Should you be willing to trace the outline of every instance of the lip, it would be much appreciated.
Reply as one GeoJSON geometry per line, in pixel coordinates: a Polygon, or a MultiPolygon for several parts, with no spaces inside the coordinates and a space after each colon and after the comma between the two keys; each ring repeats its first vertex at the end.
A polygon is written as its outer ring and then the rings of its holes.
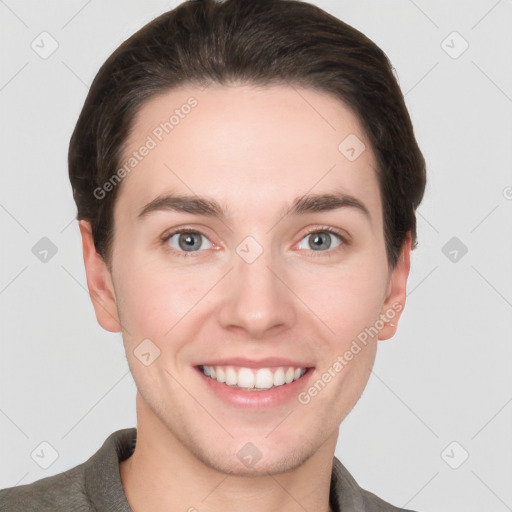
{"type": "MultiPolygon", "coordinates": [[[[224,403],[232,407],[249,410],[266,410],[285,405],[289,403],[297,402],[297,398],[300,392],[307,387],[311,378],[314,373],[314,368],[290,362],[291,363],[275,364],[277,366],[294,366],[306,368],[306,373],[298,380],[267,390],[245,390],[232,387],[204,375],[197,365],[194,369],[205,386],[207,390],[224,403]]],[[[226,365],[249,367],[246,359],[243,364],[234,364],[235,359],[223,360],[230,362],[226,365]]],[[[221,360],[203,364],[207,365],[215,365],[222,366],[226,363],[220,363],[221,360]]],[[[262,367],[262,360],[259,360],[257,365],[262,367]]],[[[242,360],[236,359],[237,363],[242,360]]],[[[283,363],[285,360],[279,359],[283,363]]],[[[269,365],[268,360],[265,364],[269,365]]]]}
{"type": "Polygon", "coordinates": [[[235,358],[216,359],[214,360],[202,361],[194,364],[194,366],[228,366],[252,368],[266,368],[283,367],[306,368],[310,368],[314,365],[310,363],[290,359],[271,357],[259,359],[235,358]]]}

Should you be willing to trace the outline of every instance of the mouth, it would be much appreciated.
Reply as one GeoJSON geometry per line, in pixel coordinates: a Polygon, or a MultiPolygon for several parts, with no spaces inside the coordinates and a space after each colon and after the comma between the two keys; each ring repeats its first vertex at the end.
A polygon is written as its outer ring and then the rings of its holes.
{"type": "Polygon", "coordinates": [[[269,391],[289,385],[303,378],[311,369],[307,367],[291,366],[263,367],[257,368],[240,367],[229,365],[198,365],[197,369],[207,377],[217,382],[238,390],[260,392],[269,391]]]}
{"type": "Polygon", "coordinates": [[[193,367],[205,392],[215,400],[219,400],[231,408],[258,412],[269,411],[293,405],[298,399],[299,394],[307,387],[316,374],[315,367],[309,361],[276,357],[268,357],[255,359],[234,356],[227,358],[221,358],[213,360],[197,361],[193,367]]]}

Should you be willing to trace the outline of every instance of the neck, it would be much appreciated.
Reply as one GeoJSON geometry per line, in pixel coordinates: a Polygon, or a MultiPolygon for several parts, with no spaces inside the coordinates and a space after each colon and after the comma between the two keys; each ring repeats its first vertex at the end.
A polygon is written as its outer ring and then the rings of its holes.
{"type": "Polygon", "coordinates": [[[207,465],[188,450],[152,412],[138,395],[137,400],[137,436],[136,449],[131,457],[120,463],[121,481],[130,506],[134,512],[174,510],[192,512],[239,512],[254,512],[264,510],[278,510],[282,512],[302,512],[306,510],[330,512],[329,497],[332,464],[337,438],[337,431],[323,443],[319,449],[302,464],[287,472],[254,476],[240,476],[222,473],[207,465]]]}

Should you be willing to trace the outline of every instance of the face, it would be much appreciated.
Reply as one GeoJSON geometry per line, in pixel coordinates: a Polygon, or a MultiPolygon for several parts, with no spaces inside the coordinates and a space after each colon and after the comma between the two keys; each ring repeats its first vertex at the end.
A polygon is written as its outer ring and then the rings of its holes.
{"type": "MultiPolygon", "coordinates": [[[[334,448],[339,424],[361,396],[374,362],[377,340],[393,336],[405,298],[405,285],[409,268],[409,242],[394,270],[388,268],[383,228],[382,205],[375,168],[375,157],[357,118],[343,103],[326,93],[283,86],[268,87],[211,85],[203,91],[192,86],[177,89],[150,100],[140,110],[125,149],[123,163],[135,158],[121,183],[114,211],[114,236],[111,274],[91,249],[85,257],[89,288],[97,287],[93,298],[98,320],[107,330],[122,330],[129,365],[138,389],[138,419],[159,428],[208,466],[227,473],[246,474],[278,473],[299,466],[327,443],[334,448]]],[[[85,247],[87,235],[86,224],[81,224],[85,247]]]]}

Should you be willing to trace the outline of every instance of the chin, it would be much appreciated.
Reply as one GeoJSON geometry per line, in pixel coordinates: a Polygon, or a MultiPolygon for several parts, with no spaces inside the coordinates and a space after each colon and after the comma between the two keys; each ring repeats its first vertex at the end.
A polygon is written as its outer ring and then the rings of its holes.
{"type": "Polygon", "coordinates": [[[201,450],[199,446],[195,443],[193,451],[194,454],[204,465],[221,473],[234,476],[249,477],[255,477],[282,474],[291,471],[300,466],[310,458],[313,454],[314,450],[307,450],[302,447],[293,447],[288,450],[284,447],[279,450],[269,450],[269,454],[264,450],[260,451],[253,445],[248,444],[242,445],[242,449],[229,451],[220,449],[213,450],[209,449],[201,450]]]}

